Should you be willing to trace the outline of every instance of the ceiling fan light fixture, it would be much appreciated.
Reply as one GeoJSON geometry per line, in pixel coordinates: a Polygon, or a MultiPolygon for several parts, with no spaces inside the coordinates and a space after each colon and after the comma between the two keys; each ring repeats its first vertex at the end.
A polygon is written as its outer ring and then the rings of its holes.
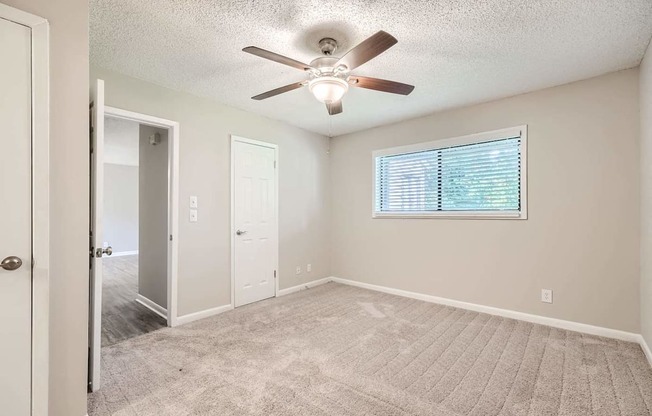
{"type": "Polygon", "coordinates": [[[349,88],[349,84],[343,79],[331,76],[325,76],[321,77],[315,78],[309,82],[308,88],[317,100],[323,103],[328,103],[340,101],[349,88]]]}
{"type": "Polygon", "coordinates": [[[244,47],[244,52],[303,71],[308,74],[309,80],[296,82],[250,97],[255,100],[262,100],[307,86],[316,99],[325,104],[329,115],[333,116],[342,113],[343,109],[341,100],[348,91],[350,86],[394,94],[408,95],[414,90],[414,86],[397,82],[376,78],[357,76],[350,72],[386,51],[398,42],[393,36],[381,30],[354,47],[340,57],[333,55],[338,46],[337,41],[331,38],[324,38],[320,40],[319,45],[322,55],[312,60],[309,65],[291,58],[263,49],[254,46],[244,47]]]}

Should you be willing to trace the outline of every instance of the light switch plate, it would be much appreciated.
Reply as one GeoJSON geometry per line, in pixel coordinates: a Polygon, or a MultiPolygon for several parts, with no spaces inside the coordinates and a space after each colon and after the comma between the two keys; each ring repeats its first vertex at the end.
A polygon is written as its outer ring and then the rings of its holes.
{"type": "Polygon", "coordinates": [[[190,208],[198,208],[198,197],[196,196],[190,196],[190,200],[189,204],[190,208]]]}
{"type": "Polygon", "coordinates": [[[198,220],[198,214],[197,210],[193,209],[190,210],[189,218],[190,222],[197,222],[198,220]]]}

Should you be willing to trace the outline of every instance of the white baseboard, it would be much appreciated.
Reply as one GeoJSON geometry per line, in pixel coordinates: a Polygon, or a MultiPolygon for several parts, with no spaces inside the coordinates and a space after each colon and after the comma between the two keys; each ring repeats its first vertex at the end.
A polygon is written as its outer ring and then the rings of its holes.
{"type": "Polygon", "coordinates": [[[360,282],[336,277],[330,279],[335,282],[386,293],[459,308],[539,324],[578,332],[610,338],[631,342],[639,343],[642,338],[639,334],[564,320],[536,315],[510,310],[481,305],[413,292],[360,282]]]}
{"type": "Polygon", "coordinates": [[[303,290],[330,282],[332,279],[330,276],[325,278],[315,280],[299,285],[284,289],[278,291],[277,295],[278,297],[283,296],[303,290]]]}
{"type": "Polygon", "coordinates": [[[233,309],[233,304],[225,305],[201,311],[189,314],[184,315],[177,318],[176,325],[181,325],[198,320],[223,313],[229,311],[233,309]]]}
{"type": "Polygon", "coordinates": [[[135,301],[141,304],[154,312],[158,315],[162,317],[167,320],[167,310],[168,309],[164,308],[148,298],[138,293],[135,301]]]}
{"type": "Polygon", "coordinates": [[[652,352],[650,348],[642,335],[639,335],[639,343],[642,349],[645,354],[649,364],[652,366],[652,352]]]}
{"type": "Polygon", "coordinates": [[[138,255],[139,253],[138,249],[133,251],[114,252],[111,255],[111,257],[118,257],[123,256],[138,255]]]}

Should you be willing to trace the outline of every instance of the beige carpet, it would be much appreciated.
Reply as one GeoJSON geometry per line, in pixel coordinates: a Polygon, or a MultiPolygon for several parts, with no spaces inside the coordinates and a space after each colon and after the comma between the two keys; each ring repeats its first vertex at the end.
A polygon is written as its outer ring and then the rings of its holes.
{"type": "Polygon", "coordinates": [[[309,290],[239,308],[234,311],[176,328],[159,330],[103,349],[103,388],[89,397],[89,415],[173,415],[514,415],[649,415],[652,408],[652,371],[638,345],[492,316],[331,283],[309,290]]]}

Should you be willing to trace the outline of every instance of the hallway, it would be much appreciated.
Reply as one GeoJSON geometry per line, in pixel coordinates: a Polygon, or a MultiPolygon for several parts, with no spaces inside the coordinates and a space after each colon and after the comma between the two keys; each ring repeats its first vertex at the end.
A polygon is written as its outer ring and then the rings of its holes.
{"type": "Polygon", "coordinates": [[[139,303],[135,301],[138,291],[138,255],[113,257],[105,257],[103,265],[102,334],[102,347],[110,346],[131,338],[151,332],[167,326],[166,320],[139,303]]]}

